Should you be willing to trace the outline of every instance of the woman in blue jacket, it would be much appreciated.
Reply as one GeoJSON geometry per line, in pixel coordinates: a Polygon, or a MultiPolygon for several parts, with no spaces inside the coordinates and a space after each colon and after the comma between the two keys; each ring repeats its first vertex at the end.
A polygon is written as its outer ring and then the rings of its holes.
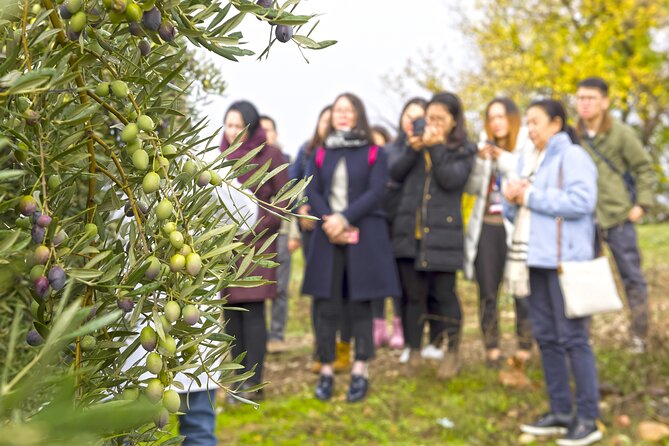
{"type": "Polygon", "coordinates": [[[596,424],[598,415],[599,393],[596,363],[589,341],[588,318],[568,319],[565,315],[564,303],[558,276],[559,261],[584,261],[594,258],[594,213],[597,195],[597,170],[589,155],[575,143],[574,133],[567,125],[566,113],[561,103],[554,100],[542,100],[531,103],[526,114],[529,135],[536,148],[520,158],[518,170],[520,179],[511,181],[504,188],[506,216],[516,224],[508,263],[509,283],[519,294],[528,294],[530,317],[533,332],[540,349],[544,371],[544,378],[550,401],[550,411],[532,423],[520,426],[522,431],[534,435],[562,435],[557,444],[563,446],[590,445],[603,437],[596,424]],[[575,407],[570,385],[571,375],[576,383],[575,407]]]}
{"type": "Polygon", "coordinates": [[[363,399],[368,391],[367,361],[374,357],[371,300],[399,295],[399,287],[385,215],[382,205],[388,179],[388,171],[384,151],[371,145],[371,134],[364,107],[360,99],[352,94],[347,93],[339,96],[333,105],[331,122],[324,147],[317,149],[311,168],[313,178],[307,190],[311,213],[323,221],[315,227],[307,259],[303,292],[314,297],[318,355],[321,362],[320,376],[315,394],[318,399],[329,400],[333,394],[334,381],[332,364],[335,359],[336,333],[342,318],[349,318],[355,343],[355,358],[347,400],[353,402],[363,399]]]}

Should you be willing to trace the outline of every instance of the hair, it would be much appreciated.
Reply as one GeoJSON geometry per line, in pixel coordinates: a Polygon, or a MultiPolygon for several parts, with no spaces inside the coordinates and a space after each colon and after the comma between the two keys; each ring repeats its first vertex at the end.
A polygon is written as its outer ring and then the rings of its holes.
{"type": "Polygon", "coordinates": [[[514,101],[507,97],[497,97],[490,102],[486,107],[484,119],[486,132],[488,140],[494,140],[497,144],[498,142],[494,136],[489,121],[489,114],[491,107],[495,104],[500,104],[504,107],[507,121],[508,121],[508,135],[505,147],[501,147],[510,152],[514,150],[516,145],[518,135],[522,121],[521,113],[514,101]]]}
{"type": "Polygon", "coordinates": [[[380,125],[376,125],[371,127],[371,131],[377,133],[381,135],[385,141],[385,145],[386,144],[391,141],[391,137],[390,134],[386,128],[380,125]]]}
{"type": "Polygon", "coordinates": [[[528,110],[535,107],[541,108],[551,120],[561,118],[562,124],[560,131],[567,133],[573,143],[577,144],[579,141],[576,131],[567,123],[567,116],[566,111],[563,105],[560,101],[551,99],[534,100],[528,107],[528,110]]]}
{"type": "MultiPolygon", "coordinates": [[[[357,130],[361,137],[365,138],[371,144],[372,139],[371,130],[368,121],[365,107],[361,99],[357,96],[351,93],[343,93],[338,96],[332,104],[333,108],[337,101],[344,97],[349,100],[353,106],[356,116],[356,124],[353,130],[357,130]]],[[[335,131],[332,118],[331,118],[328,130],[328,135],[335,131]]]]}
{"type": "Polygon", "coordinates": [[[441,92],[434,95],[432,99],[428,102],[427,107],[437,104],[445,107],[451,115],[455,122],[455,126],[451,131],[447,138],[446,146],[449,148],[454,148],[459,147],[466,143],[468,139],[463,107],[461,102],[457,95],[449,92],[441,92]]]}
{"type": "Polygon", "coordinates": [[[266,120],[272,123],[272,125],[275,131],[277,130],[276,122],[274,119],[267,115],[262,115],[259,117],[259,121],[266,120]]]}
{"type": "Polygon", "coordinates": [[[226,118],[230,111],[236,111],[240,113],[244,122],[248,127],[248,138],[255,134],[259,126],[260,117],[256,107],[248,101],[243,100],[241,101],[237,101],[231,104],[225,114],[226,118]]]}
{"type": "Polygon", "coordinates": [[[318,116],[316,127],[312,137],[307,144],[305,152],[310,156],[318,146],[322,145],[324,141],[319,134],[319,124],[321,119],[326,112],[331,112],[332,108],[332,105],[328,105],[322,109],[318,116]]]}
{"type": "Polygon", "coordinates": [[[424,98],[418,97],[413,97],[406,102],[401,111],[399,121],[397,139],[404,138],[406,136],[402,128],[402,118],[409,107],[413,105],[419,105],[424,111],[427,106],[427,102],[424,98]]]}
{"type": "Polygon", "coordinates": [[[603,96],[608,97],[609,91],[609,86],[606,81],[604,81],[601,77],[593,76],[594,77],[589,77],[582,80],[577,84],[577,88],[591,88],[599,90],[603,95],[603,96]]]}

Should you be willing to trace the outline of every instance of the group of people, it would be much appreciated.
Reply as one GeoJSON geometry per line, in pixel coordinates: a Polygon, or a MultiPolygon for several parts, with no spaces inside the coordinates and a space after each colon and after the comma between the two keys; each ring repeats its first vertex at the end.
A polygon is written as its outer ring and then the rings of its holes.
{"type": "MultiPolygon", "coordinates": [[[[632,316],[630,348],[637,353],[645,351],[648,328],[648,299],[634,226],[653,204],[654,172],[651,159],[631,128],[611,116],[607,83],[597,76],[580,81],[575,96],[578,124],[570,128],[564,104],[550,98],[533,101],[523,115],[514,102],[504,97],[491,100],[483,115],[485,131],[477,144],[468,133],[462,100],[454,93],[440,92],[428,100],[413,98],[403,108],[394,141],[382,128],[370,126],[362,100],[351,93],[343,94],[321,112],[312,138],[302,146],[289,169],[273,177],[254,193],[266,202],[291,178],[313,177],[306,190],[307,202],[296,213],[316,217],[289,222],[261,209],[256,231],[267,230],[262,246],[273,233],[281,234],[272,248],[283,267],[259,271],[272,283],[262,287],[224,290],[230,303],[249,311],[226,311],[226,331],[236,339],[232,354],[246,353],[242,364],[256,374],[246,382],[252,388],[261,382],[267,339],[264,300],[273,298],[270,343],[281,344],[285,325],[290,252],[302,246],[306,260],[303,293],[313,297],[312,318],[315,341],[316,398],[326,401],[334,397],[337,362],[348,363],[352,345],[353,359],[346,399],[350,402],[362,401],[369,392],[368,364],[381,344],[403,350],[399,360],[410,371],[426,357],[439,358],[438,379],[450,379],[459,372],[463,314],[456,288],[457,270],[478,283],[481,327],[488,366],[499,367],[503,360],[500,344],[498,302],[503,281],[515,300],[517,346],[515,360],[528,361],[535,340],[541,357],[550,404],[547,414],[520,428],[533,435],[561,435],[558,445],[588,445],[603,437],[597,426],[599,396],[596,363],[589,341],[588,318],[567,319],[558,277],[559,261],[588,260],[596,256],[596,240],[607,242],[621,275],[632,316]],[[392,335],[386,330],[385,298],[393,298],[392,335]],[[473,207],[463,209],[463,196],[473,197],[473,207]],[[425,325],[429,328],[428,344],[423,346],[425,325]],[[575,382],[575,397],[570,387],[571,377],[575,382]]],[[[240,147],[229,158],[238,159],[254,147],[267,143],[251,162],[260,166],[270,161],[270,170],[287,161],[275,144],[276,123],[268,117],[262,118],[252,104],[241,100],[226,111],[223,151],[247,128],[240,147]]]]}

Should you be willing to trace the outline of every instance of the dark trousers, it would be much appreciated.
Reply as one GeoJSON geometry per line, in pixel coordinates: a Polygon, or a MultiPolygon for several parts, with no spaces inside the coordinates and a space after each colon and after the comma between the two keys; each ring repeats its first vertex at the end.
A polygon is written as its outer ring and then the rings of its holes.
{"type": "Polygon", "coordinates": [[[405,291],[402,300],[402,315],[404,335],[408,346],[413,349],[420,349],[423,334],[424,320],[433,320],[441,322],[434,327],[439,331],[431,334],[431,342],[438,343],[443,339],[444,333],[448,336],[448,351],[456,351],[459,346],[462,322],[462,309],[455,289],[456,283],[456,272],[434,272],[416,271],[413,259],[399,259],[398,264],[400,278],[405,291]],[[435,305],[433,310],[428,309],[428,301],[431,295],[435,298],[435,305]]]}
{"type": "Polygon", "coordinates": [[[348,339],[352,336],[355,341],[355,360],[366,361],[374,358],[372,310],[370,301],[354,301],[349,299],[346,269],[346,248],[337,246],[335,250],[335,255],[333,273],[333,288],[331,296],[314,298],[316,332],[318,356],[322,364],[330,364],[334,362],[336,355],[336,333],[341,327],[341,339],[346,342],[344,327],[350,327],[350,333],[348,339]]]}
{"type": "Polygon", "coordinates": [[[235,358],[242,353],[246,351],[246,355],[241,364],[244,366],[243,372],[250,370],[255,364],[255,374],[246,381],[250,386],[260,384],[262,381],[264,362],[266,352],[267,330],[265,316],[265,302],[251,302],[253,303],[234,304],[235,307],[243,308],[249,311],[240,311],[226,310],[224,313],[226,324],[226,333],[235,337],[236,340],[232,347],[232,353],[235,358]]]}
{"type": "MultiPolygon", "coordinates": [[[[372,301],[372,310],[374,319],[385,319],[385,299],[379,299],[372,301]]],[[[393,304],[393,311],[394,317],[400,317],[401,312],[400,305],[400,299],[401,298],[397,297],[392,298],[393,304]]]]}
{"type": "Polygon", "coordinates": [[[214,390],[202,390],[204,391],[190,392],[186,394],[181,394],[181,407],[180,412],[184,412],[179,417],[179,434],[186,437],[181,446],[216,446],[218,443],[215,433],[216,416],[214,410],[216,399],[216,395],[214,390]]]}
{"type": "Polygon", "coordinates": [[[288,311],[288,299],[291,270],[291,254],[288,248],[288,235],[282,234],[277,237],[277,257],[276,259],[279,264],[277,268],[277,297],[271,301],[271,318],[269,334],[269,339],[283,341],[285,336],[285,329],[287,321],[288,311]]]}
{"type": "Polygon", "coordinates": [[[646,339],[648,331],[649,321],[647,284],[641,268],[641,259],[638,246],[637,235],[634,224],[629,221],[623,224],[604,231],[603,235],[612,253],[620,275],[625,288],[625,292],[631,313],[631,334],[646,339]]]}
{"type": "Polygon", "coordinates": [[[541,353],[545,384],[549,395],[551,411],[563,414],[573,414],[573,399],[570,386],[570,377],[573,375],[576,386],[576,407],[578,416],[594,420],[599,414],[599,391],[597,371],[594,355],[589,342],[589,318],[567,319],[565,314],[563,297],[556,270],[530,268],[530,283],[531,293],[528,298],[532,328],[541,353]]]}
{"type": "MultiPolygon", "coordinates": [[[[499,348],[499,314],[498,310],[499,290],[503,279],[507,253],[506,232],[504,225],[492,225],[483,223],[476,258],[474,264],[476,277],[479,288],[479,314],[480,324],[486,349],[499,348]]],[[[531,324],[529,320],[527,299],[514,297],[516,320],[516,331],[519,348],[529,350],[532,346],[532,339],[531,324]]]]}

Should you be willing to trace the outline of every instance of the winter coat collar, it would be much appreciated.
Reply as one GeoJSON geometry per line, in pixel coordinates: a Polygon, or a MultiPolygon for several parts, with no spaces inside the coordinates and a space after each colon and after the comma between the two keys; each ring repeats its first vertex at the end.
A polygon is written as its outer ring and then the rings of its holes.
{"type": "MultiPolygon", "coordinates": [[[[597,134],[599,135],[608,133],[611,129],[613,124],[613,119],[610,113],[606,112],[599,129],[598,128],[597,134]]],[[[581,119],[579,119],[577,127],[577,133],[580,138],[584,138],[587,133],[587,128],[584,121],[581,119]]]]}
{"type": "Polygon", "coordinates": [[[350,131],[345,131],[337,130],[331,133],[325,138],[325,149],[337,149],[355,147],[361,147],[369,145],[368,137],[358,130],[354,129],[350,131]]]}

